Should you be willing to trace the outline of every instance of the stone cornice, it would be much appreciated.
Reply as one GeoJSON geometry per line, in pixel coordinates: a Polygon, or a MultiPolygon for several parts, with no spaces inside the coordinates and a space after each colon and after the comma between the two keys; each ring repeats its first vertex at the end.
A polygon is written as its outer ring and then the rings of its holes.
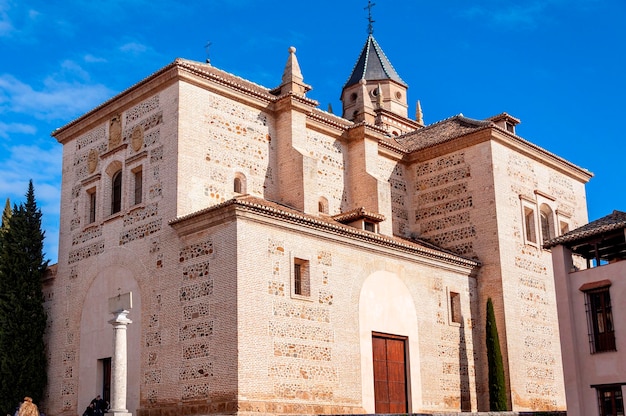
{"type": "MultiPolygon", "coordinates": [[[[182,80],[201,86],[213,85],[221,91],[228,90],[259,100],[266,105],[276,100],[277,96],[271,95],[268,89],[208,65],[185,60],[180,58],[128,88],[76,119],[52,132],[52,136],[62,143],[68,138],[73,137],[87,130],[97,123],[101,123],[113,113],[122,111],[143,100],[177,81],[182,80]]],[[[303,98],[304,100],[313,101],[303,98]]]]}
{"type": "Polygon", "coordinates": [[[247,212],[278,220],[285,223],[301,226],[323,232],[342,236],[349,239],[369,243],[376,246],[383,247],[460,266],[472,269],[480,266],[480,262],[476,260],[471,260],[443,250],[429,247],[416,242],[369,232],[338,223],[322,217],[313,217],[261,199],[248,197],[242,197],[227,201],[209,208],[169,221],[169,225],[182,237],[204,230],[208,225],[232,220],[241,213],[247,212]]]}
{"type": "Polygon", "coordinates": [[[492,136],[494,140],[522,153],[536,160],[549,164],[555,169],[584,183],[588,182],[594,174],[583,168],[579,167],[557,155],[519,136],[513,134],[497,126],[492,126],[492,136]]]}
{"type": "Polygon", "coordinates": [[[178,78],[179,73],[177,65],[175,61],[118,94],[81,116],[65,125],[53,131],[51,135],[57,139],[60,143],[64,143],[68,139],[77,136],[110,118],[113,113],[120,112],[120,109],[126,109],[154,94],[157,89],[163,89],[173,84],[178,78]]]}
{"type": "Polygon", "coordinates": [[[493,141],[501,144],[541,163],[546,164],[558,171],[559,171],[584,183],[588,182],[593,175],[592,173],[571,163],[564,159],[536,145],[493,124],[468,134],[452,138],[413,152],[406,157],[409,162],[422,162],[445,154],[464,149],[482,142],[493,141]]]}
{"type": "Polygon", "coordinates": [[[313,129],[327,133],[328,133],[334,136],[340,136],[349,128],[354,124],[353,122],[323,111],[318,108],[313,108],[307,116],[307,125],[313,129]]]}

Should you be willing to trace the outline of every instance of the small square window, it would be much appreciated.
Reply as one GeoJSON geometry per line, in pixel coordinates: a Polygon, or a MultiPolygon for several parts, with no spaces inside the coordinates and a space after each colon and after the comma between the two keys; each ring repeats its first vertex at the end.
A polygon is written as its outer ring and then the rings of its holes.
{"type": "Polygon", "coordinates": [[[376,225],[374,222],[368,221],[364,221],[364,230],[372,232],[376,232],[376,225]]]}

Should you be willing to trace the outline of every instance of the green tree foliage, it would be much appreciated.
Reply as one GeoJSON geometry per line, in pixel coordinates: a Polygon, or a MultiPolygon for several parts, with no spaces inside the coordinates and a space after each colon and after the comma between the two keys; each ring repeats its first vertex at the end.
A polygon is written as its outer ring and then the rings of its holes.
{"type": "Polygon", "coordinates": [[[32,181],[30,180],[25,202],[15,207],[7,222],[2,224],[3,231],[0,235],[0,412],[12,414],[18,403],[26,396],[31,396],[36,403],[41,400],[47,380],[47,369],[44,342],[44,335],[47,319],[43,305],[42,282],[48,261],[44,259],[43,247],[44,233],[41,229],[41,212],[36,203],[32,181]]]}
{"type": "Polygon", "coordinates": [[[486,341],[488,365],[489,401],[490,411],[503,411],[507,410],[507,397],[502,356],[500,346],[498,333],[493,305],[490,297],[487,302],[486,337],[486,341]]]}
{"type": "Polygon", "coordinates": [[[2,214],[0,228],[0,233],[4,233],[8,230],[9,222],[10,219],[12,215],[12,212],[10,204],[10,200],[8,197],[6,200],[5,207],[2,214]]]}

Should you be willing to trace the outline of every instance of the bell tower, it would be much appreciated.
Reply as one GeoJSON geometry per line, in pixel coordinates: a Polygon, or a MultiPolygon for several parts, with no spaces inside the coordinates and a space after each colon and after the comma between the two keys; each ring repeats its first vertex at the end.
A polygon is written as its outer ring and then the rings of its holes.
{"type": "Polygon", "coordinates": [[[421,122],[416,122],[408,118],[407,92],[408,86],[398,75],[373,35],[373,21],[371,15],[371,7],[374,5],[370,2],[366,8],[369,12],[368,37],[349,78],[343,87],[341,97],[343,110],[342,117],[357,123],[362,122],[378,125],[393,134],[398,135],[413,130],[422,126],[421,122]]]}

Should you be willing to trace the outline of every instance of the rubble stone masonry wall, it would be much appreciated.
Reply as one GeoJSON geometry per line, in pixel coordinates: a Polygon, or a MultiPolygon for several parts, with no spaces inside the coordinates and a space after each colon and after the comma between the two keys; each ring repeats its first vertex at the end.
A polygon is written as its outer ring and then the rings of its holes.
{"type": "MultiPolygon", "coordinates": [[[[374,412],[372,332],[406,338],[410,412],[475,410],[486,406],[483,308],[487,297],[493,297],[509,377],[513,410],[537,409],[560,410],[565,406],[550,253],[525,238],[523,206],[534,207],[538,235],[540,207],[549,205],[555,225],[566,221],[572,229],[586,222],[585,185],[541,161],[489,140],[417,163],[398,162],[372,150],[377,143],[368,141],[368,177],[359,179],[369,186],[389,185],[389,193],[360,186],[359,195],[378,197],[396,236],[419,237],[465,257],[481,259],[478,277],[461,263],[415,254],[366,231],[332,232],[305,221],[287,220],[275,212],[266,215],[227,206],[198,220],[195,216],[180,221],[199,221],[194,231],[177,232],[169,222],[209,208],[243,194],[269,199],[279,193],[278,163],[297,163],[278,154],[275,109],[257,98],[221,94],[180,80],[151,90],[143,84],[131,98],[103,106],[64,142],[59,262],[57,276],[46,283],[44,291],[48,316],[49,385],[42,406],[50,416],[79,414],[102,388],[102,360],[113,356],[108,298],[132,290],[134,303],[129,316],[129,411],[144,416],[179,414],[349,414],[374,412]],[[113,176],[122,170],[121,211],[111,213],[113,176]],[[303,264],[306,277],[303,294],[294,293],[294,266],[303,264]],[[95,221],[90,218],[95,200],[95,221]]],[[[315,173],[292,165],[286,172],[307,171],[304,189],[315,189],[321,213],[333,215],[355,208],[346,188],[348,160],[358,160],[351,147],[322,129],[309,129],[296,141],[307,166],[315,166],[315,173]]],[[[360,185],[355,174],[352,185],[360,185]]]]}
{"type": "Polygon", "coordinates": [[[397,256],[391,257],[383,250],[361,247],[349,242],[331,241],[315,230],[270,228],[265,224],[254,224],[246,221],[238,227],[239,297],[238,314],[239,318],[240,394],[245,397],[242,412],[264,412],[278,403],[296,413],[353,413],[371,409],[364,392],[373,387],[372,377],[360,378],[362,367],[371,364],[372,356],[362,356],[363,347],[371,349],[372,331],[405,336],[410,334],[394,332],[396,323],[416,319],[417,331],[408,342],[410,368],[416,372],[409,375],[413,409],[460,409],[462,399],[475,402],[476,398],[470,391],[475,387],[470,299],[476,283],[467,277],[467,272],[414,261],[407,257],[397,256]],[[385,299],[385,286],[376,287],[377,298],[365,304],[362,299],[362,290],[382,272],[384,285],[400,284],[411,303],[398,314],[385,299]],[[310,278],[310,294],[305,297],[293,293],[293,264],[295,259],[306,260],[310,278]],[[448,298],[450,291],[460,294],[464,320],[462,325],[451,321],[448,298]],[[358,317],[363,309],[378,311],[385,323],[365,331],[358,317]]]}

